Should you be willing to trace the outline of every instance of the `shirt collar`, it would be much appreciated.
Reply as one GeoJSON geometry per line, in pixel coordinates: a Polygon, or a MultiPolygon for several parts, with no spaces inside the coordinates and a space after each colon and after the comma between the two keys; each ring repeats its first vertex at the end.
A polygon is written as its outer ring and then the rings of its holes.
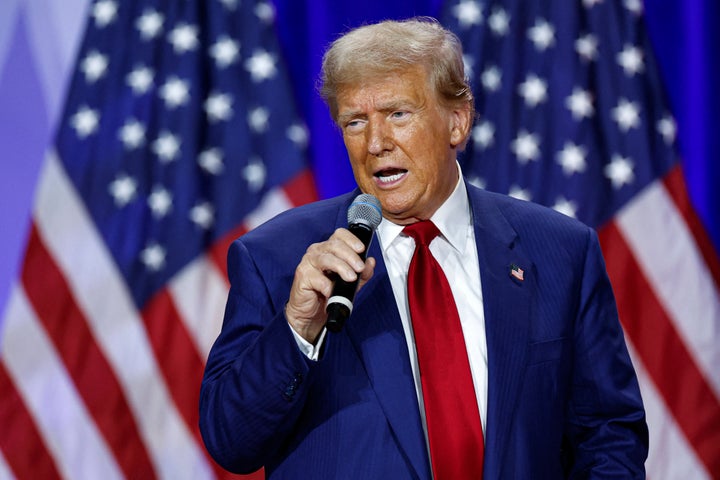
{"type": "MultiPolygon", "coordinates": [[[[466,186],[464,182],[460,165],[456,163],[459,174],[458,182],[453,192],[430,218],[445,238],[458,252],[463,253],[466,243],[467,229],[471,227],[471,215],[466,186]]],[[[386,251],[401,233],[405,226],[396,224],[383,217],[377,231],[382,249],[386,251]]]]}

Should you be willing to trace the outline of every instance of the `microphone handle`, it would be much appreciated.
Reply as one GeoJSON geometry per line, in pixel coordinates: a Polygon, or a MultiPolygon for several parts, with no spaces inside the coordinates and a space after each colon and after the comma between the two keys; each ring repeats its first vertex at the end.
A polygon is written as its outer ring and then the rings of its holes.
{"type": "MultiPolygon", "coordinates": [[[[337,333],[341,331],[352,310],[352,304],[357,287],[359,278],[352,282],[347,282],[336,276],[334,287],[326,309],[328,315],[326,327],[330,332],[337,333]]],[[[363,252],[358,255],[364,262],[367,256],[367,251],[373,235],[373,229],[362,223],[353,223],[348,226],[348,230],[363,242],[365,248],[363,252]]]]}

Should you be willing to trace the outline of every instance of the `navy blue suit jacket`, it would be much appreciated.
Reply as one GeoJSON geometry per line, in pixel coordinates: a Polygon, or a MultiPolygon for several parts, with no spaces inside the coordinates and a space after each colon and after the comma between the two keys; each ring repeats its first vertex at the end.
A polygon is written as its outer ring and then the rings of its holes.
{"type": "MultiPolygon", "coordinates": [[[[373,277],[356,296],[353,312],[341,334],[327,334],[320,361],[310,361],[299,351],[283,313],[296,267],[309,244],[326,240],[336,228],[346,226],[346,211],[357,192],[287,211],[235,241],[229,250],[228,267],[231,286],[222,331],[210,353],[201,392],[201,431],[208,450],[221,465],[234,472],[250,472],[264,466],[269,478],[307,479],[431,479],[431,472],[403,330],[377,238],[368,251],[378,261],[373,277]]],[[[647,429],[637,381],[629,359],[597,238],[592,229],[544,207],[468,187],[478,250],[486,326],[489,380],[484,479],[643,478],[647,449],[647,429]],[[524,270],[523,281],[509,274],[513,264],[524,270]]]]}

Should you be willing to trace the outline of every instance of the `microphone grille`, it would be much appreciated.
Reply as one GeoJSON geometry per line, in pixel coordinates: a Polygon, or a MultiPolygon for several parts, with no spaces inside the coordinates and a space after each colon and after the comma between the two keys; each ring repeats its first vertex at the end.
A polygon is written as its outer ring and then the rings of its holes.
{"type": "Polygon", "coordinates": [[[348,210],[348,224],[359,223],[365,224],[373,230],[375,230],[382,220],[381,205],[379,201],[375,196],[368,194],[359,194],[353,201],[348,210]]]}

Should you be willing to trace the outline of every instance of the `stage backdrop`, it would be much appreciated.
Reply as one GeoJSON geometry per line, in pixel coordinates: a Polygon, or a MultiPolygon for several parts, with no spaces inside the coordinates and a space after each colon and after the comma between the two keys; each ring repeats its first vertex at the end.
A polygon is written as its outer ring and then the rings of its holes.
{"type": "Polygon", "coordinates": [[[333,1],[189,0],[185,1],[97,0],[5,0],[0,5],[0,340],[0,478],[232,478],[214,465],[202,448],[197,427],[197,390],[207,352],[220,326],[227,287],[224,262],[229,241],[286,208],[347,191],[355,185],[340,138],[314,88],[324,47],[348,28],[379,19],[433,15],[462,38],[478,114],[471,142],[460,160],[467,177],[477,185],[555,208],[598,229],[626,335],[640,380],[650,427],[650,479],[720,478],[720,193],[720,149],[717,128],[720,35],[712,32],[719,17],[715,0],[565,0],[534,2],[518,0],[371,1],[349,6],[333,1]]]}

